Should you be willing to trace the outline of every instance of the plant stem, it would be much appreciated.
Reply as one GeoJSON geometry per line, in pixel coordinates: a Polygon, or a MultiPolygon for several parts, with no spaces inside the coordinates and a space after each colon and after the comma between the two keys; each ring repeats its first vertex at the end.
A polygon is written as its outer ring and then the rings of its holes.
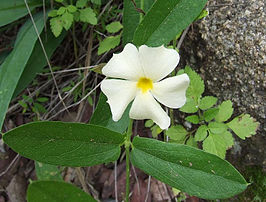
{"type": "MultiPolygon", "coordinates": [[[[140,8],[143,12],[144,8],[144,0],[141,0],[140,3],[140,8]]],[[[140,22],[143,20],[144,14],[142,13],[140,13],[140,22]]]]}
{"type": "Polygon", "coordinates": [[[133,121],[131,118],[129,124],[127,131],[127,134],[125,143],[126,155],[126,197],[125,201],[128,202],[129,202],[130,183],[130,162],[129,157],[130,151],[131,139],[130,141],[132,133],[133,121]]]}

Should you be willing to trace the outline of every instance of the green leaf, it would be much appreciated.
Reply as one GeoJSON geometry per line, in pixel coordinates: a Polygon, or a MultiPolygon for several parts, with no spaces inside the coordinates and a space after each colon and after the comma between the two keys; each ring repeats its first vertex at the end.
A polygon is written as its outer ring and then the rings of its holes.
{"type": "Polygon", "coordinates": [[[124,141],[124,136],[120,134],[99,126],[85,124],[75,123],[51,122],[46,121],[44,122],[35,122],[21,126],[7,132],[4,136],[4,142],[21,155],[34,160],[53,165],[58,165],[75,167],[95,165],[115,161],[120,156],[120,146],[124,141]]]}
{"type": "Polygon", "coordinates": [[[214,118],[217,114],[219,110],[216,108],[210,108],[212,109],[208,109],[208,110],[203,112],[203,114],[205,121],[209,122],[210,121],[213,119],[214,119],[214,118]]]}
{"type": "Polygon", "coordinates": [[[97,5],[101,5],[101,0],[91,0],[91,2],[97,5]]]}
{"type": "Polygon", "coordinates": [[[38,103],[34,103],[33,106],[33,111],[36,113],[43,113],[47,112],[47,111],[44,106],[38,103]]]}
{"type": "Polygon", "coordinates": [[[159,46],[163,44],[167,45],[176,35],[182,31],[192,23],[199,15],[207,2],[207,0],[173,0],[169,1],[161,0],[157,0],[153,5],[137,28],[134,35],[133,43],[138,46],[145,44],[149,46],[159,46]]]}
{"type": "Polygon", "coordinates": [[[190,122],[194,124],[198,124],[199,122],[199,117],[196,115],[190,115],[192,116],[187,116],[185,119],[185,120],[190,122]]]}
{"type": "Polygon", "coordinates": [[[186,66],[185,69],[185,73],[189,76],[190,80],[190,83],[188,88],[186,92],[186,96],[192,98],[196,101],[199,99],[204,91],[204,83],[199,74],[198,74],[194,71],[188,66],[186,66]]]}
{"type": "Polygon", "coordinates": [[[196,143],[195,138],[192,137],[194,136],[190,136],[188,140],[186,141],[186,145],[193,147],[198,148],[197,141],[196,143]]]}
{"type": "Polygon", "coordinates": [[[106,30],[110,33],[115,33],[119,31],[123,28],[122,24],[118,21],[114,21],[116,22],[113,22],[109,24],[106,26],[106,30]]]}
{"type": "Polygon", "coordinates": [[[202,141],[206,138],[208,133],[207,134],[208,128],[206,125],[201,125],[197,130],[195,136],[195,140],[198,141],[202,141]]]}
{"type": "Polygon", "coordinates": [[[39,180],[63,180],[59,170],[57,167],[57,166],[46,164],[35,161],[35,169],[38,181],[39,180]]]}
{"type": "Polygon", "coordinates": [[[186,136],[188,133],[184,127],[180,125],[176,125],[171,127],[167,130],[166,131],[166,135],[170,137],[171,139],[179,141],[184,140],[186,136]]]}
{"type": "Polygon", "coordinates": [[[116,122],[112,120],[112,116],[109,105],[108,105],[106,96],[102,93],[101,93],[99,97],[99,101],[90,121],[90,124],[99,125],[109,129],[116,132],[120,133],[124,133],[126,130],[128,126],[129,122],[129,112],[130,106],[128,107],[127,108],[124,113],[120,120],[117,122],[116,122]],[[103,115],[104,113],[104,117],[103,115]]]}
{"type": "MultiPolygon", "coordinates": [[[[127,43],[132,42],[135,30],[139,24],[141,17],[140,18],[141,15],[136,9],[133,4],[131,0],[124,0],[123,7],[123,21],[122,19],[123,25],[123,45],[125,45],[127,43]]],[[[154,1],[155,0],[146,0],[142,3],[144,3],[144,11],[147,12],[150,8],[154,1]]],[[[141,8],[141,4],[140,0],[135,0],[135,1],[137,8],[141,8]]]]}
{"type": "Polygon", "coordinates": [[[27,201],[30,202],[48,202],[46,201],[53,202],[71,202],[75,201],[82,202],[96,202],[96,200],[91,197],[91,196],[84,192],[80,189],[73,185],[68,183],[57,181],[35,181],[30,184],[27,191],[27,201]]]}
{"type": "MultiPolygon", "coordinates": [[[[24,0],[1,0],[0,3],[0,27],[10,23],[28,14],[27,8],[26,8],[24,0]]],[[[35,8],[43,5],[41,0],[27,0],[27,2],[31,11],[35,8]]]]}
{"type": "Polygon", "coordinates": [[[212,96],[207,96],[203,97],[200,101],[200,103],[199,108],[203,110],[209,109],[210,108],[217,103],[217,98],[212,96]]]}
{"type": "Polygon", "coordinates": [[[151,120],[147,120],[145,123],[145,127],[152,127],[154,124],[155,123],[151,120]]]}
{"type": "Polygon", "coordinates": [[[92,25],[96,25],[97,24],[97,20],[96,15],[93,10],[89,7],[84,9],[79,10],[80,12],[80,21],[92,24],[92,25]]]}
{"type": "Polygon", "coordinates": [[[68,7],[67,5],[67,10],[71,13],[75,13],[77,11],[77,7],[73,6],[74,5],[69,5],[68,7]]]}
{"type": "Polygon", "coordinates": [[[224,133],[227,129],[228,128],[226,124],[217,122],[213,122],[209,123],[208,127],[213,134],[220,134],[224,133]]]}
{"type": "Polygon", "coordinates": [[[116,47],[120,44],[120,40],[121,36],[119,35],[115,36],[110,36],[105,38],[104,40],[100,42],[98,50],[98,55],[100,55],[116,47]]]}
{"type": "Polygon", "coordinates": [[[79,8],[84,8],[87,4],[88,0],[78,0],[76,3],[76,7],[79,8]]]}
{"type": "Polygon", "coordinates": [[[46,97],[40,97],[35,100],[42,103],[49,101],[48,100],[50,99],[46,97]]]}
{"type": "MultiPolygon", "coordinates": [[[[37,35],[33,26],[31,20],[28,20],[22,27],[18,33],[14,48],[13,50],[2,64],[0,68],[0,126],[1,131],[2,126],[8,106],[18,82],[30,56],[34,47],[35,43],[37,39],[37,35]]],[[[43,13],[38,13],[34,18],[38,31],[41,32],[44,26],[43,13]]]]}
{"type": "Polygon", "coordinates": [[[203,9],[201,13],[197,18],[197,20],[199,20],[207,16],[208,16],[209,13],[208,10],[203,9]]]}
{"type": "Polygon", "coordinates": [[[251,137],[251,136],[256,134],[256,131],[259,125],[259,123],[254,120],[249,114],[243,114],[235,118],[230,122],[227,125],[232,129],[234,133],[242,139],[244,139],[247,137],[251,137]]]}
{"type": "Polygon", "coordinates": [[[65,29],[65,30],[69,30],[73,22],[74,18],[73,14],[67,12],[65,13],[61,16],[62,24],[65,29]]]}
{"type": "Polygon", "coordinates": [[[206,199],[222,199],[231,197],[245,190],[247,186],[247,184],[245,180],[234,167],[227,162],[216,156],[186,145],[162,142],[154,139],[135,137],[133,141],[133,148],[131,154],[131,160],[132,164],[142,170],[146,173],[173,187],[189,194],[190,195],[206,199]]]}
{"type": "Polygon", "coordinates": [[[185,105],[180,108],[180,111],[187,113],[194,113],[198,111],[198,107],[196,102],[195,100],[191,98],[187,98],[187,100],[185,104],[185,105]]]}
{"type": "Polygon", "coordinates": [[[208,137],[203,141],[203,150],[210,153],[214,154],[222,158],[225,158],[226,150],[233,145],[233,138],[231,133],[227,131],[223,132],[225,133],[219,134],[214,134],[210,133],[208,137]]]}
{"type": "Polygon", "coordinates": [[[215,120],[219,122],[224,122],[226,121],[232,116],[233,112],[232,102],[229,100],[222,102],[220,106],[219,107],[219,111],[217,115],[215,116],[215,120]]]}
{"type": "Polygon", "coordinates": [[[53,33],[55,37],[58,37],[61,33],[63,29],[63,23],[61,17],[59,16],[60,17],[55,17],[50,19],[50,26],[53,33]]]}
{"type": "Polygon", "coordinates": [[[54,17],[58,16],[57,11],[58,10],[51,10],[48,14],[49,17],[54,17]]]}
{"type": "Polygon", "coordinates": [[[157,138],[157,137],[163,130],[157,125],[155,125],[151,127],[152,135],[153,138],[157,138]]]}
{"type": "MultiPolygon", "coordinates": [[[[44,54],[39,41],[37,41],[30,57],[27,63],[26,67],[25,67],[14,92],[12,98],[14,98],[23,90],[30,84],[37,74],[38,73],[42,72],[43,68],[47,65],[47,61],[44,54]]],[[[44,30],[41,34],[41,38],[47,54],[48,58],[51,58],[52,55],[56,49],[60,44],[65,37],[67,32],[63,32],[58,38],[55,38],[53,34],[49,28],[48,28],[46,32],[44,30]]]]}
{"type": "Polygon", "coordinates": [[[66,11],[67,10],[66,7],[60,7],[57,11],[57,15],[63,15],[66,11]]]}

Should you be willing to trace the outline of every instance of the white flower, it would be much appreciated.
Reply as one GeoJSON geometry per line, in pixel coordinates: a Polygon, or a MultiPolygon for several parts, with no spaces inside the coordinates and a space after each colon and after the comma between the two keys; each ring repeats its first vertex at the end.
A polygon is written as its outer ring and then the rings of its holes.
{"type": "Polygon", "coordinates": [[[162,108],[158,102],[170,108],[180,108],[185,104],[186,100],[185,92],[189,84],[189,77],[185,74],[164,79],[162,79],[172,72],[179,62],[179,55],[174,49],[168,49],[163,46],[159,47],[148,47],[145,45],[140,46],[139,50],[132,44],[127,44],[122,52],[118,54],[114,54],[110,61],[106,64],[102,70],[103,74],[109,77],[118,78],[120,79],[107,79],[102,81],[101,89],[108,99],[112,114],[113,121],[118,121],[130,102],[134,100],[129,113],[130,118],[138,120],[145,119],[151,119],[162,129],[167,129],[170,125],[170,119],[166,112],[162,108]]]}

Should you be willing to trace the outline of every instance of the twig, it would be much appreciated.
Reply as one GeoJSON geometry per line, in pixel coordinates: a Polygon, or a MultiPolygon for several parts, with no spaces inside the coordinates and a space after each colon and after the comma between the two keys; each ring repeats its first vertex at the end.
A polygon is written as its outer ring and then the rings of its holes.
{"type": "Polygon", "coordinates": [[[138,177],[135,170],[135,168],[131,163],[131,167],[133,171],[136,182],[137,183],[138,193],[140,196],[140,185],[138,179],[138,177]]]}
{"type": "Polygon", "coordinates": [[[82,172],[80,167],[77,167],[76,170],[77,175],[80,182],[84,191],[87,193],[89,193],[89,191],[87,187],[85,182],[83,173],[82,172]]]}
{"type": "Polygon", "coordinates": [[[24,0],[26,6],[32,22],[36,33],[37,35],[41,46],[46,59],[48,65],[53,79],[54,83],[56,87],[59,98],[63,105],[66,109],[68,111],[64,102],[60,93],[55,77],[53,73],[53,71],[48,57],[45,49],[41,38],[40,39],[40,35],[33,18],[32,14],[28,5],[27,0],[24,0]]]}
{"type": "MultiPolygon", "coordinates": [[[[91,91],[78,102],[71,105],[66,108],[68,109],[75,106],[79,105],[83,100],[87,99],[87,97],[93,93],[101,84],[101,82],[95,86],[91,91]]],[[[67,109],[63,109],[61,110],[48,119],[46,120],[50,120],[57,116],[59,114],[66,110],[67,109]]]]}
{"type": "Polygon", "coordinates": [[[5,170],[1,173],[0,172],[0,177],[1,177],[6,174],[15,163],[18,159],[20,159],[21,156],[18,154],[16,156],[5,170]]]}
{"type": "Polygon", "coordinates": [[[145,200],[145,202],[147,202],[149,194],[150,189],[151,177],[149,174],[148,182],[146,195],[145,200]]]}
{"type": "Polygon", "coordinates": [[[145,15],[145,13],[142,9],[137,7],[136,2],[133,0],[130,1],[132,2],[134,6],[136,11],[144,15],[145,15]]]}
{"type": "Polygon", "coordinates": [[[115,182],[115,201],[118,202],[118,197],[117,182],[117,161],[115,161],[114,168],[115,182]]]}
{"type": "Polygon", "coordinates": [[[190,27],[189,25],[184,31],[182,34],[182,35],[179,41],[178,42],[177,49],[179,50],[183,42],[188,31],[190,27]]]}

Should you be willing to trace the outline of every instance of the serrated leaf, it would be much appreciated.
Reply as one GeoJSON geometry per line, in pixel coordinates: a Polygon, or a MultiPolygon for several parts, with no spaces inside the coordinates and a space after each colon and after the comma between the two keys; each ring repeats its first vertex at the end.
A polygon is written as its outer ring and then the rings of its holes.
{"type": "Polygon", "coordinates": [[[35,161],[35,170],[37,177],[38,180],[63,180],[59,170],[57,166],[46,164],[39,162],[35,161]]]}
{"type": "Polygon", "coordinates": [[[65,30],[69,30],[73,22],[74,18],[73,14],[67,12],[63,14],[61,18],[63,26],[65,29],[65,30]]]}
{"type": "Polygon", "coordinates": [[[99,126],[87,124],[42,121],[44,122],[35,122],[23,125],[7,132],[3,137],[5,143],[22,156],[41,162],[53,165],[58,165],[75,167],[88,166],[110,162],[117,160],[120,154],[120,146],[124,141],[124,135],[118,133],[99,126]]]}
{"type": "Polygon", "coordinates": [[[79,8],[84,8],[87,4],[88,0],[78,0],[76,3],[76,7],[79,8]]]}
{"type": "Polygon", "coordinates": [[[195,135],[195,139],[196,141],[200,141],[204,140],[207,136],[208,132],[207,134],[208,128],[206,125],[201,125],[197,130],[195,135]]]}
{"type": "Polygon", "coordinates": [[[195,99],[193,100],[198,100],[204,91],[204,83],[202,79],[199,74],[198,74],[194,71],[188,66],[186,66],[185,69],[185,73],[189,76],[190,80],[190,83],[188,88],[186,92],[186,96],[195,99]]]}
{"type": "Polygon", "coordinates": [[[100,55],[116,47],[120,44],[120,40],[121,36],[119,35],[115,36],[110,36],[105,38],[104,40],[100,42],[98,50],[98,55],[100,55]]]}
{"type": "Polygon", "coordinates": [[[229,100],[222,102],[220,106],[217,108],[219,108],[219,112],[218,113],[215,117],[215,120],[219,122],[224,122],[226,121],[232,116],[233,112],[232,102],[229,100]]]}
{"type": "Polygon", "coordinates": [[[201,12],[205,5],[208,0],[173,0],[169,1],[163,0],[157,0],[152,6],[150,10],[146,14],[144,18],[140,23],[135,32],[134,35],[133,43],[138,46],[145,44],[149,46],[159,46],[163,44],[167,45],[177,34],[181,32],[193,22],[201,12]]]}
{"type": "Polygon", "coordinates": [[[48,14],[49,17],[55,17],[59,14],[57,14],[57,10],[51,10],[48,14]]]}
{"type": "Polygon", "coordinates": [[[203,141],[203,150],[210,153],[214,154],[222,158],[225,158],[226,150],[233,145],[233,138],[231,133],[227,131],[223,132],[225,133],[219,134],[214,134],[210,133],[208,137],[203,141]]]}
{"type": "Polygon", "coordinates": [[[249,114],[243,114],[233,119],[231,122],[227,123],[228,126],[232,129],[234,133],[242,139],[244,139],[251,136],[256,134],[256,131],[259,125],[259,123],[254,120],[249,114]]]}
{"type": "Polygon", "coordinates": [[[77,7],[73,6],[74,5],[69,5],[68,7],[67,5],[67,10],[71,13],[73,13],[77,11],[77,7]]]}
{"type": "Polygon", "coordinates": [[[192,116],[187,116],[185,119],[185,120],[190,122],[194,124],[198,124],[199,122],[199,117],[196,115],[190,115],[192,116]]]}
{"type": "Polygon", "coordinates": [[[131,153],[131,160],[132,164],[142,170],[146,173],[165,183],[190,195],[206,199],[217,199],[228,198],[237,194],[245,190],[247,186],[247,184],[245,180],[234,167],[222,159],[216,156],[186,145],[162,142],[154,139],[147,138],[135,137],[133,141],[133,147],[131,153]]]}
{"type": "Polygon", "coordinates": [[[65,13],[66,11],[66,7],[60,7],[57,11],[57,15],[61,15],[65,13]]]}
{"type": "Polygon", "coordinates": [[[203,97],[200,101],[200,103],[199,108],[203,110],[205,110],[210,108],[214,105],[216,104],[217,100],[217,98],[212,96],[207,96],[203,97]]]}
{"type": "Polygon", "coordinates": [[[88,7],[88,8],[78,10],[80,11],[80,17],[79,15],[80,21],[92,24],[92,25],[96,25],[97,24],[97,20],[96,15],[92,9],[88,7]]]}
{"type": "Polygon", "coordinates": [[[212,109],[208,109],[208,110],[203,112],[204,120],[208,122],[212,120],[213,118],[214,120],[214,118],[217,114],[219,110],[216,108],[210,108],[212,109]]]}
{"type": "Polygon", "coordinates": [[[61,18],[62,17],[54,17],[56,18],[51,18],[50,21],[50,26],[53,33],[55,37],[58,37],[61,33],[63,29],[63,24],[61,18]]]}
{"type": "Polygon", "coordinates": [[[191,98],[187,98],[187,100],[184,106],[182,106],[179,110],[186,113],[194,113],[198,111],[198,107],[196,102],[195,100],[191,98]]]}
{"type": "Polygon", "coordinates": [[[210,123],[209,123],[208,127],[213,134],[221,134],[225,132],[228,128],[226,124],[217,122],[212,122],[210,123]]]}
{"type": "Polygon", "coordinates": [[[27,191],[27,201],[30,202],[71,202],[75,201],[82,202],[96,202],[96,200],[92,198],[93,197],[82,191],[82,190],[71,184],[59,181],[35,181],[30,184],[27,191]]]}
{"type": "Polygon", "coordinates": [[[188,133],[184,127],[180,125],[176,125],[171,127],[167,130],[166,131],[166,135],[170,137],[171,139],[179,141],[184,140],[186,136],[188,133]]]}
{"type": "Polygon", "coordinates": [[[106,26],[106,30],[110,33],[115,33],[119,31],[123,28],[122,24],[118,21],[114,22],[113,22],[109,24],[106,26]]]}

